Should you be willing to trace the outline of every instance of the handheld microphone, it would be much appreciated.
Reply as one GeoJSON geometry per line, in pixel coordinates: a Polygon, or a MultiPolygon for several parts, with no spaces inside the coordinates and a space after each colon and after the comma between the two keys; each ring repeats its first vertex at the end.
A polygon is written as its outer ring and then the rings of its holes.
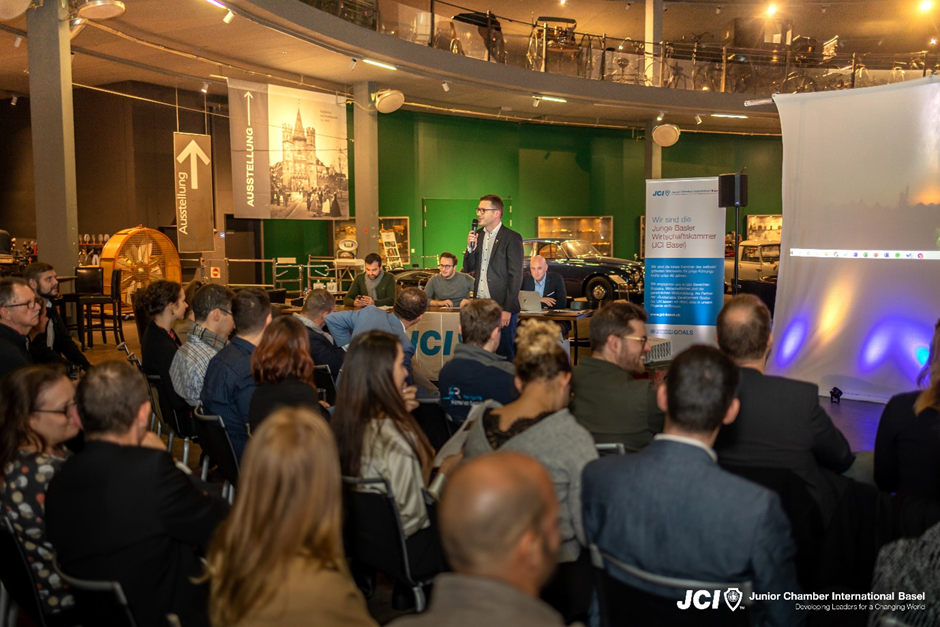
{"type": "MultiPolygon", "coordinates": [[[[479,221],[476,217],[472,220],[471,233],[475,233],[478,227],[479,221]]],[[[476,245],[475,244],[468,249],[469,250],[475,250],[476,245]]]]}

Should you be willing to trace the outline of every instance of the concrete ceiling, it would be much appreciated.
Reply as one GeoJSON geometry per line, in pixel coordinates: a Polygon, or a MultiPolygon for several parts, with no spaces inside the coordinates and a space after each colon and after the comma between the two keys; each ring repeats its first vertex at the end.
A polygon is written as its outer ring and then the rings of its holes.
{"type": "MultiPolygon", "coordinates": [[[[89,25],[73,39],[73,84],[99,87],[136,80],[195,92],[208,80],[210,97],[219,100],[225,95],[225,77],[351,94],[353,82],[373,81],[381,88],[401,89],[411,109],[512,120],[640,128],[660,110],[685,130],[756,133],[779,133],[779,122],[772,106],[747,110],[748,120],[711,118],[709,113],[744,113],[743,95],[685,92],[543,74],[520,68],[489,64],[359,28],[294,0],[234,0],[228,4],[237,14],[231,24],[221,22],[226,11],[203,0],[133,0],[122,17],[89,25]],[[350,59],[366,55],[398,65],[394,72],[359,63],[351,70],[350,59]],[[567,96],[568,103],[542,102],[534,108],[533,94],[567,96]],[[693,118],[700,114],[704,122],[698,126],[693,118]],[[448,80],[449,91],[444,91],[441,80],[448,80]]],[[[810,24],[820,40],[835,34],[879,48],[905,46],[937,30],[921,14],[915,27],[916,1],[887,2],[804,2],[782,7],[796,24],[810,24]]],[[[558,0],[503,0],[498,10],[499,15],[524,21],[544,14],[577,18],[580,29],[642,40],[643,4],[609,0],[567,0],[563,7],[558,0]]],[[[717,2],[669,3],[664,19],[664,38],[677,39],[686,34],[709,32],[718,40],[721,26],[730,18],[755,14],[759,5],[728,0],[716,16],[717,2]]],[[[29,94],[27,19],[23,16],[0,25],[0,97],[29,94]],[[17,48],[14,40],[23,34],[24,39],[17,48]]],[[[507,38],[529,30],[530,26],[504,21],[507,38]]],[[[486,10],[488,3],[480,0],[461,0],[466,8],[486,10]]],[[[438,15],[449,12],[438,2],[438,15]]],[[[390,2],[379,5],[388,13],[390,2]]]]}

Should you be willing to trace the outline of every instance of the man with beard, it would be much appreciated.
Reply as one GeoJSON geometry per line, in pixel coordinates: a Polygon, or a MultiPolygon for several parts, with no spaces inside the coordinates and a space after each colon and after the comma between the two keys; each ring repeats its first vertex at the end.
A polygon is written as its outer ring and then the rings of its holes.
{"type": "Polygon", "coordinates": [[[38,322],[30,334],[30,351],[36,363],[48,363],[59,362],[69,366],[75,366],[85,371],[90,368],[90,363],[72,339],[64,321],[58,312],[53,302],[59,295],[55,269],[50,264],[38,261],[28,265],[23,274],[29,286],[43,302],[38,322]]]}

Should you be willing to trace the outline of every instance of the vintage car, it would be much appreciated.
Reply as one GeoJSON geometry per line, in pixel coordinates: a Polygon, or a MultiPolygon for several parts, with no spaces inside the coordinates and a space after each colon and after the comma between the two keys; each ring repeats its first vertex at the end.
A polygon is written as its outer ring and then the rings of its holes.
{"type": "Polygon", "coordinates": [[[642,305],[644,293],[644,267],[641,262],[603,256],[589,242],[579,239],[525,239],[524,244],[525,268],[528,273],[529,259],[538,253],[547,259],[549,271],[558,274],[563,278],[568,296],[572,298],[585,297],[590,301],[597,303],[608,302],[617,299],[625,299],[642,305]]]}
{"type": "MultiPolygon", "coordinates": [[[[780,258],[780,241],[747,240],[740,243],[738,277],[740,281],[751,281],[776,282],[780,258]]],[[[734,257],[725,257],[725,279],[726,291],[730,291],[734,269],[734,257]]]]}

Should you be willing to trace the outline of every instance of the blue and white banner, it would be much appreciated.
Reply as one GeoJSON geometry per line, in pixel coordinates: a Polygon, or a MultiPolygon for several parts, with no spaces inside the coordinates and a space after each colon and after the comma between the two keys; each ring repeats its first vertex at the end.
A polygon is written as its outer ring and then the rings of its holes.
{"type": "Polygon", "coordinates": [[[649,315],[647,330],[649,336],[672,340],[673,356],[695,343],[715,344],[715,322],[723,304],[724,282],[724,238],[726,210],[718,206],[718,178],[646,180],[645,287],[645,307],[649,315]]]}

